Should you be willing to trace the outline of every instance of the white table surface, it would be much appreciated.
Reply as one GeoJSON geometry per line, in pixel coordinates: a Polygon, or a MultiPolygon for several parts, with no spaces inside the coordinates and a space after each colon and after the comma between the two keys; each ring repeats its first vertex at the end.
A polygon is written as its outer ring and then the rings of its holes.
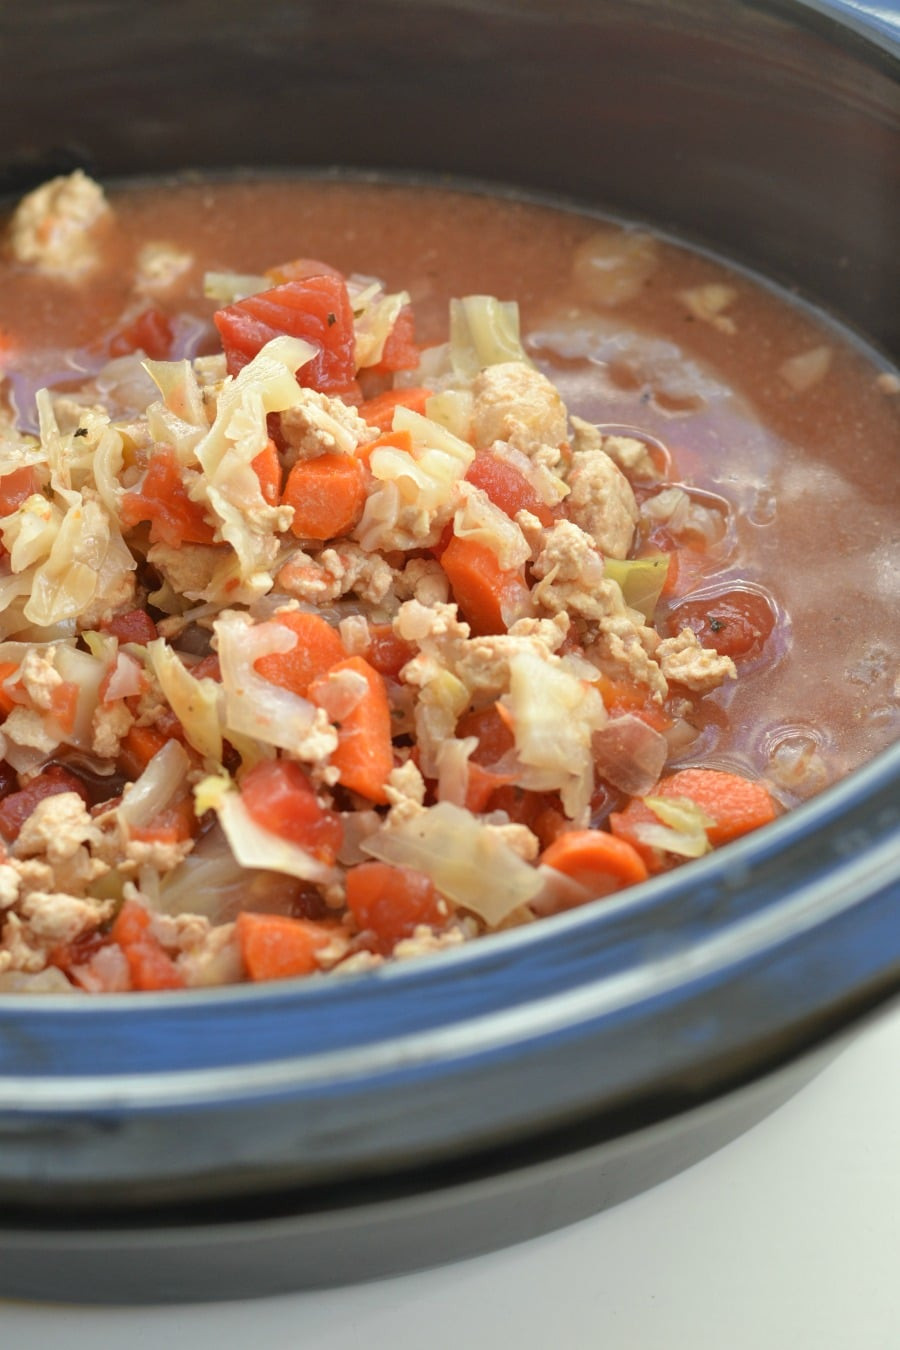
{"type": "Polygon", "coordinates": [[[900,1346],[900,1007],[869,1026],[800,1094],[741,1138],[674,1179],[606,1213],[557,1233],[499,1253],[426,1273],[340,1290],[240,1303],[133,1309],[58,1309],[0,1301],[0,1345],[5,1350],[182,1350],[295,1350],[487,1350],[808,1350],[898,1350],[900,1346]]]}

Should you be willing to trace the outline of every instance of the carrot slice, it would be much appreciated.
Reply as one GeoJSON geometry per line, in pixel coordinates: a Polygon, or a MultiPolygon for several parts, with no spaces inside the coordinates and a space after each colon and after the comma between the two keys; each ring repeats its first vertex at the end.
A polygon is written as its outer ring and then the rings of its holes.
{"type": "Polygon", "coordinates": [[[315,954],[333,940],[334,928],[311,920],[244,911],[238,914],[236,921],[236,935],[247,974],[251,980],[259,981],[279,979],[312,974],[318,969],[315,954]]]}
{"type": "Polygon", "coordinates": [[[717,823],[707,829],[709,840],[715,846],[723,844],[773,821],[777,814],[776,806],[768,790],[763,783],[731,773],[713,769],[689,768],[677,772],[661,780],[650,796],[687,797],[717,823]]]}
{"type": "Polygon", "coordinates": [[[394,389],[388,390],[367,400],[360,405],[358,411],[360,416],[370,425],[378,428],[385,433],[392,431],[393,416],[396,407],[404,407],[424,415],[426,402],[432,395],[432,390],[422,387],[407,389],[394,389]]]}
{"type": "Polygon", "coordinates": [[[258,658],[253,665],[256,671],[269,681],[302,697],[306,697],[310,683],[316,678],[323,675],[338,662],[345,658],[347,654],[338,632],[321,615],[299,610],[276,614],[272,620],[296,634],[297,645],[285,653],[271,653],[258,658]]]}
{"type": "Polygon", "coordinates": [[[131,778],[137,778],[155,754],[159,751],[169,738],[156,728],[132,725],[121,741],[119,755],[119,768],[131,778]]]}
{"type": "Polygon", "coordinates": [[[183,987],[184,979],[172,960],[149,930],[151,915],[136,901],[126,901],[122,906],[110,932],[111,939],[121,947],[128,963],[133,989],[149,991],[183,987]]]}
{"type": "Polygon", "coordinates": [[[309,697],[315,702],[326,702],[324,683],[330,675],[345,671],[354,671],[365,679],[367,688],[359,702],[340,721],[338,728],[338,745],[331,757],[331,763],[338,771],[340,784],[378,804],[387,804],[386,781],[393,768],[392,728],[389,701],[383,677],[362,657],[354,656],[335,664],[321,681],[314,681],[309,688],[309,697]]]}
{"type": "Polygon", "coordinates": [[[472,539],[453,536],[441,554],[440,563],[450,583],[454,598],[463,616],[470,625],[474,634],[479,636],[504,633],[515,619],[525,612],[528,600],[528,588],[520,570],[502,570],[496,555],[491,548],[472,539]]]}
{"type": "Polygon", "coordinates": [[[540,862],[555,869],[590,889],[592,896],[602,896],[644,880],[648,877],[647,868],[637,851],[627,842],[603,830],[582,829],[569,831],[559,834],[540,856],[540,862]]]}
{"type": "Polygon", "coordinates": [[[341,536],[349,532],[360,520],[366,500],[366,472],[359,460],[354,456],[337,452],[328,452],[314,458],[298,461],[289,473],[282,501],[295,509],[291,529],[296,537],[323,541],[341,536]]]}
{"type": "Polygon", "coordinates": [[[250,463],[259,480],[261,492],[268,505],[278,505],[282,492],[282,470],[275,443],[270,437],[265,447],[250,463]]]}

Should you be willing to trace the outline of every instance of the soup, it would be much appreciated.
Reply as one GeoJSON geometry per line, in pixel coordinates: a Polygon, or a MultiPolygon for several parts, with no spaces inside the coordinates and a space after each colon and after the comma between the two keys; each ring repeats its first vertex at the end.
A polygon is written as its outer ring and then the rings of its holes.
{"type": "Polygon", "coordinates": [[[3,890],[5,913],[0,978],[9,988],[128,991],[356,970],[442,948],[595,900],[729,842],[858,766],[896,736],[895,507],[883,467],[898,438],[898,377],[846,332],[758,280],[640,229],[533,203],[436,188],[333,180],[184,181],[111,196],[77,174],[36,193],[12,218],[3,268],[3,336],[9,411],[0,476],[2,542],[3,890]]]}

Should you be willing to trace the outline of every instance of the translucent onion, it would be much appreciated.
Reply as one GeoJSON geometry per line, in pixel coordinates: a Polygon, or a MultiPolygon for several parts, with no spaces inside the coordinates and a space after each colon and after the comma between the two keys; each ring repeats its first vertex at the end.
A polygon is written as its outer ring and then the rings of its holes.
{"type": "Polygon", "coordinates": [[[669,744],[666,737],[635,715],[630,713],[610,719],[593,737],[592,744],[595,767],[598,773],[615,787],[631,796],[640,796],[650,791],[659,780],[669,753],[669,744]]]}

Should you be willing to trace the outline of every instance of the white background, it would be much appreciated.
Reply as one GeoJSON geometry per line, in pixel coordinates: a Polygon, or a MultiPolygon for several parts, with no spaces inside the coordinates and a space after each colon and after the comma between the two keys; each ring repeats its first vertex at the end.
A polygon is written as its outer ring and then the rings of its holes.
{"type": "Polygon", "coordinates": [[[426,1273],[342,1290],[241,1303],[147,1309],[55,1309],[0,1301],[0,1344],[4,1350],[156,1350],[294,1350],[488,1350],[808,1350],[900,1350],[900,1007],[868,1027],[801,1093],[750,1132],[678,1177],[604,1214],[555,1234],[499,1253],[426,1273]]]}

